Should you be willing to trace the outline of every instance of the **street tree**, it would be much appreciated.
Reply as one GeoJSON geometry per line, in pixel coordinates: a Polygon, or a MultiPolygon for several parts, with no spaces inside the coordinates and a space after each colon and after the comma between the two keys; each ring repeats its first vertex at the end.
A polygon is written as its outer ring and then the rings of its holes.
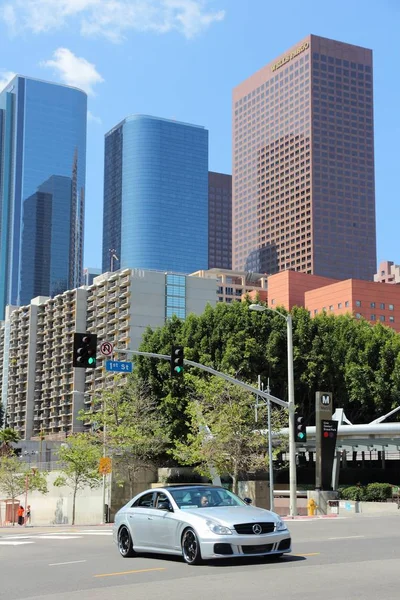
{"type": "MultiPolygon", "coordinates": [[[[172,455],[182,464],[194,466],[196,471],[202,475],[210,477],[213,468],[220,475],[228,475],[232,478],[233,491],[237,494],[240,476],[247,478],[249,473],[265,470],[269,459],[267,455],[268,439],[266,433],[265,408],[258,413],[259,419],[255,421],[255,396],[237,386],[213,377],[207,380],[189,375],[192,388],[192,394],[187,409],[189,433],[185,441],[176,440],[172,455]]],[[[272,412],[273,431],[281,429],[287,419],[287,411],[275,408],[272,412]]],[[[281,440],[281,447],[274,447],[274,454],[282,452],[287,440],[281,440]]]]}
{"type": "Polygon", "coordinates": [[[152,394],[149,386],[140,381],[130,378],[127,385],[114,391],[104,391],[96,400],[97,404],[93,408],[93,412],[84,414],[84,420],[93,424],[97,423],[99,440],[105,442],[107,455],[113,458],[114,474],[121,473],[119,484],[128,483],[130,497],[133,492],[133,487],[138,472],[147,469],[154,467],[158,458],[165,453],[169,442],[169,431],[165,420],[161,414],[157,403],[152,394]]]}
{"type": "MultiPolygon", "coordinates": [[[[47,482],[47,474],[39,471],[23,462],[14,455],[8,454],[0,457],[0,490],[11,500],[13,506],[18,498],[28,491],[36,490],[44,494],[48,493],[47,482]]],[[[14,511],[12,511],[13,523],[14,525],[14,511]]]]}
{"type": "Polygon", "coordinates": [[[0,431],[0,456],[4,456],[14,454],[13,446],[10,444],[18,442],[20,438],[18,432],[17,432],[11,428],[6,427],[0,431]]]}
{"type": "Polygon", "coordinates": [[[102,479],[99,469],[100,459],[102,454],[101,447],[96,437],[89,434],[79,433],[68,437],[66,442],[61,445],[58,451],[59,466],[60,474],[54,481],[54,486],[58,487],[67,486],[72,489],[72,525],[75,525],[76,503],[76,498],[78,491],[88,486],[92,489],[100,486],[102,479]]]}

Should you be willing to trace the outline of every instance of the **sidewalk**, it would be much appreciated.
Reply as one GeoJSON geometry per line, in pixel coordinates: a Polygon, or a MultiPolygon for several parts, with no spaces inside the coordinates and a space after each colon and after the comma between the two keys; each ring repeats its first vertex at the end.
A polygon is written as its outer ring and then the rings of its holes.
{"type": "Polygon", "coordinates": [[[78,530],[87,529],[93,529],[101,527],[104,528],[108,528],[112,527],[112,523],[108,523],[104,524],[90,525],[81,524],[72,526],[72,525],[55,524],[51,525],[41,526],[30,525],[26,526],[20,526],[16,524],[14,527],[11,525],[3,527],[0,527],[0,537],[13,535],[18,536],[25,536],[46,533],[48,532],[57,533],[73,532],[78,530]]]}

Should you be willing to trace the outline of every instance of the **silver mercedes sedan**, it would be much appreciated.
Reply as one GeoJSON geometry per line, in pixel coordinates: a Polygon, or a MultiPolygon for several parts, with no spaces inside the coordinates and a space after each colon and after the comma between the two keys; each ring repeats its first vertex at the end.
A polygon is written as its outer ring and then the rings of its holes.
{"type": "Polygon", "coordinates": [[[291,536],[285,524],[278,515],[270,511],[252,506],[224,488],[205,485],[181,485],[147,490],[137,495],[116,513],[113,529],[113,538],[122,557],[132,557],[138,552],[181,555],[189,565],[197,564],[204,560],[249,556],[271,556],[280,557],[284,553],[291,552],[291,536]]]}

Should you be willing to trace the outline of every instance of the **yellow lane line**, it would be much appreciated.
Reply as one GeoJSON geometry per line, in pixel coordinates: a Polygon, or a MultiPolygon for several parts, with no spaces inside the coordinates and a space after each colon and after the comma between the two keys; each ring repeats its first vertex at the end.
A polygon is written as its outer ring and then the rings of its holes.
{"type": "Polygon", "coordinates": [[[311,553],[293,554],[287,555],[288,557],[293,556],[303,557],[306,556],[315,556],[321,554],[318,552],[314,552],[316,553],[311,553]]]}
{"type": "Polygon", "coordinates": [[[147,568],[149,569],[133,570],[123,572],[119,572],[103,574],[99,574],[92,576],[96,578],[103,577],[115,576],[124,575],[138,573],[150,572],[155,571],[163,571],[167,569],[165,568],[147,568]]]}

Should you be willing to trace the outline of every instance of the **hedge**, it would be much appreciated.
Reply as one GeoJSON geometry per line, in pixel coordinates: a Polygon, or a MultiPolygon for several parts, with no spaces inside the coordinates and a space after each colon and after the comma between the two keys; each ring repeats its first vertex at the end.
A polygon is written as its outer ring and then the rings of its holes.
{"type": "Polygon", "coordinates": [[[350,486],[339,488],[340,499],[353,501],[386,502],[387,500],[392,498],[392,485],[385,483],[372,483],[365,486],[350,486]]]}

